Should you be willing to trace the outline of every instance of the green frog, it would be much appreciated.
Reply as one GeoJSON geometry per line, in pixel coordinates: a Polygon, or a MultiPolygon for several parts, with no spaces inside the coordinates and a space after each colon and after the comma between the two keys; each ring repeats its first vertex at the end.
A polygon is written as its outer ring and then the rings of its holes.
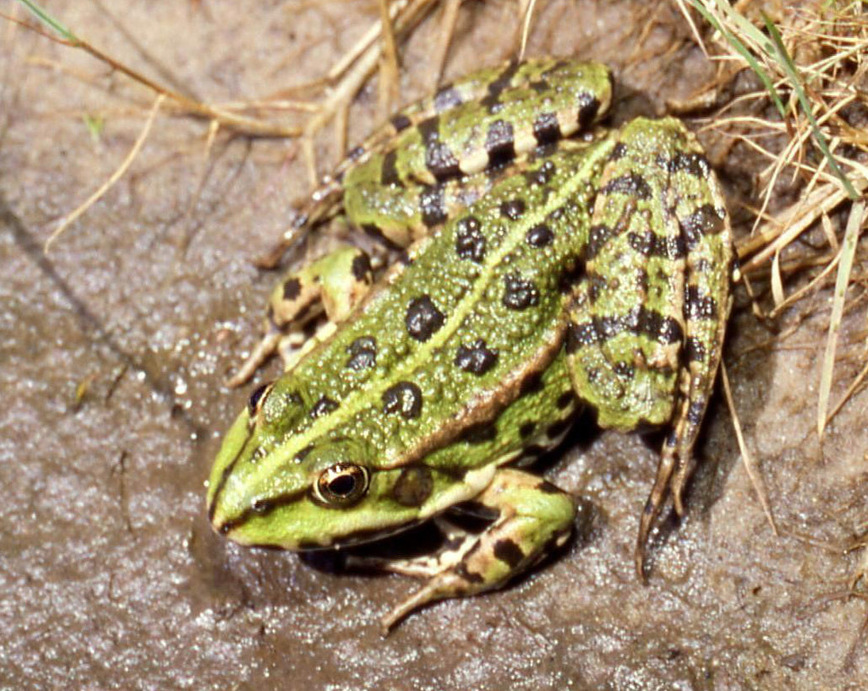
{"type": "Polygon", "coordinates": [[[280,280],[269,301],[263,338],[232,383],[244,382],[271,353],[281,352],[287,367],[278,380],[258,387],[227,434],[212,470],[206,502],[213,529],[237,543],[302,551],[362,544],[434,519],[448,534],[438,553],[411,558],[379,560],[381,568],[423,579],[423,586],[382,619],[386,630],[424,603],[497,589],[563,544],[571,533],[577,507],[572,495],[514,464],[558,445],[582,406],[594,408],[599,426],[621,430],[668,426],[655,481],[639,521],[635,566],[642,577],[645,543],[663,504],[670,495],[679,514],[695,441],[716,376],[729,309],[733,256],[730,227],[720,184],[695,139],[678,119],[636,119],[615,130],[599,125],[613,98],[609,69],[597,63],[544,57],[475,72],[396,114],[323,181],[286,236],[281,251],[304,232],[338,212],[397,251],[400,259],[377,276],[365,251],[344,245],[280,280]],[[481,511],[492,520],[481,532],[465,532],[447,520],[455,509],[481,511]]]}

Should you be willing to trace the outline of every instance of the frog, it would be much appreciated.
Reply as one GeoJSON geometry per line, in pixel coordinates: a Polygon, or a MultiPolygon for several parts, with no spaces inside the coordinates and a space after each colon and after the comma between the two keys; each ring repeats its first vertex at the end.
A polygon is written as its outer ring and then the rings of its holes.
{"type": "Polygon", "coordinates": [[[398,253],[398,260],[378,272],[366,251],[345,244],[280,279],[270,298],[262,338],[231,383],[242,384],[275,352],[284,357],[284,371],[276,380],[258,385],[223,440],[208,481],[207,512],[214,531],[239,544],[299,551],[350,548],[432,522],[445,533],[442,546],[431,554],[376,559],[376,567],[422,580],[422,585],[380,619],[386,633],[412,611],[439,600],[476,595],[502,587],[565,545],[573,532],[578,501],[524,463],[557,448],[583,409],[593,410],[598,426],[625,432],[650,428],[666,428],[655,479],[639,518],[634,567],[644,580],[646,543],[667,500],[683,515],[682,493],[693,466],[693,448],[711,396],[722,352],[734,268],[731,229],[722,186],[695,137],[678,118],[638,118],[614,128],[602,125],[612,103],[612,72],[601,63],[564,58],[534,58],[473,72],[398,112],[326,176],[284,236],[275,257],[330,218],[341,215],[398,253]],[[451,518],[463,510],[489,519],[482,531],[467,530],[451,518]]]}

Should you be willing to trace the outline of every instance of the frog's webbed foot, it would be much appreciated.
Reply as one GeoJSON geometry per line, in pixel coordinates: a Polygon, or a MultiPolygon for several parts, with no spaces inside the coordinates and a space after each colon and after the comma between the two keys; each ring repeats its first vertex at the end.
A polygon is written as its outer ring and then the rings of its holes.
{"type": "Polygon", "coordinates": [[[490,484],[474,501],[498,513],[495,521],[478,535],[447,526],[447,545],[435,556],[386,562],[379,567],[427,580],[424,586],[401,603],[381,620],[384,634],[414,609],[441,599],[469,596],[501,587],[511,579],[537,562],[552,550],[562,545],[570,535],[577,507],[572,497],[546,481],[524,472],[508,468],[499,470],[490,484]]]}
{"type": "Polygon", "coordinates": [[[336,324],[343,320],[369,291],[373,279],[370,261],[367,254],[358,248],[344,246],[326,255],[297,271],[290,273],[275,286],[269,301],[262,337],[236,373],[226,382],[229,387],[236,387],[246,382],[267,359],[277,352],[283,357],[285,369],[290,369],[298,360],[333,333],[336,324]],[[315,326],[324,311],[327,319],[325,323],[315,326]]]}

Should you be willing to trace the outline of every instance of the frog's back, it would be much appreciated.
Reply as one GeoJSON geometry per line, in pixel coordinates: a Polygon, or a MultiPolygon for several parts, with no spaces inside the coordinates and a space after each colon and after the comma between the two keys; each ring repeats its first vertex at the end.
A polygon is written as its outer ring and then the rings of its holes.
{"type": "MultiPolygon", "coordinates": [[[[312,407],[285,439],[287,455],[326,437],[360,437],[378,450],[374,463],[386,467],[428,457],[461,435],[472,440],[474,430],[485,436],[487,424],[524,391],[531,389],[561,349],[563,333],[563,284],[577,268],[586,225],[594,177],[606,158],[605,141],[582,152],[538,158],[411,252],[409,264],[387,277],[354,317],[292,371],[292,378],[312,407]]],[[[491,462],[489,448],[475,461],[464,455],[463,466],[491,462]]]]}

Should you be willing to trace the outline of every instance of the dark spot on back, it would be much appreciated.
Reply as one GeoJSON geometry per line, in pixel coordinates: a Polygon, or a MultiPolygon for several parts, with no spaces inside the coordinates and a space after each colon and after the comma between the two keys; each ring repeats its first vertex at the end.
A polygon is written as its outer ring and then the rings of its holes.
{"type": "Polygon", "coordinates": [[[510,309],[520,311],[532,306],[536,306],[539,302],[539,291],[533,282],[527,279],[522,278],[518,273],[512,272],[504,276],[505,291],[502,300],[503,304],[510,309]]]}
{"type": "Polygon", "coordinates": [[[622,361],[614,363],[613,370],[615,374],[624,379],[632,380],[635,376],[635,368],[632,364],[622,361]]]}
{"type": "Polygon", "coordinates": [[[562,264],[561,274],[558,278],[558,290],[562,293],[566,294],[571,292],[574,286],[585,276],[586,270],[585,264],[580,258],[567,258],[562,264]]]}
{"type": "Polygon", "coordinates": [[[514,221],[520,219],[526,209],[526,205],[524,201],[520,199],[513,199],[501,203],[500,208],[500,215],[514,221]]]}
{"type": "Polygon", "coordinates": [[[546,160],[536,169],[529,170],[523,174],[528,184],[532,186],[536,185],[540,186],[544,186],[550,183],[557,171],[555,164],[550,160],[546,160]]]}
{"type": "Polygon", "coordinates": [[[418,418],[421,412],[423,402],[421,390],[415,383],[402,381],[387,389],[382,396],[384,414],[398,413],[406,420],[418,418]]]}
{"type": "Polygon", "coordinates": [[[550,227],[543,223],[535,226],[529,230],[526,236],[526,242],[531,246],[537,248],[545,247],[551,244],[554,238],[554,235],[550,227]]]}
{"type": "Polygon", "coordinates": [[[454,361],[456,366],[465,371],[477,375],[481,375],[487,372],[496,365],[498,357],[498,351],[493,349],[489,349],[484,339],[478,339],[470,345],[461,344],[457,350],[456,356],[454,361]]]}
{"type": "MultiPolygon", "coordinates": [[[[608,280],[602,275],[596,273],[588,276],[588,296],[591,302],[592,303],[596,303],[601,295],[608,287],[608,280]]],[[[617,281],[617,277],[613,280],[617,281]]]]}
{"type": "Polygon", "coordinates": [[[540,79],[529,82],[527,86],[532,90],[538,93],[543,94],[547,94],[550,88],[551,88],[549,82],[544,78],[540,79]]]}
{"type": "Polygon", "coordinates": [[[350,357],[347,361],[346,366],[351,369],[358,371],[372,367],[376,364],[376,356],[377,354],[375,338],[370,336],[363,336],[354,340],[347,348],[350,357]]]}
{"type": "Polygon", "coordinates": [[[444,223],[447,218],[444,197],[443,188],[438,185],[424,187],[420,194],[420,210],[423,223],[429,228],[444,223]]]}
{"type": "Polygon", "coordinates": [[[535,422],[524,422],[519,428],[519,435],[522,440],[527,439],[532,436],[536,428],[535,422]]]}
{"type": "Polygon", "coordinates": [[[417,341],[425,342],[438,330],[443,326],[445,319],[444,315],[434,304],[429,295],[423,295],[414,299],[409,303],[405,318],[405,322],[409,335],[417,341]]]}
{"type": "Polygon", "coordinates": [[[474,262],[479,263],[483,261],[485,254],[486,244],[486,240],[481,230],[481,225],[478,219],[472,216],[468,216],[459,220],[456,225],[456,252],[461,259],[468,259],[474,262]]]}
{"type": "Polygon", "coordinates": [[[314,448],[315,448],[313,444],[309,444],[296,453],[293,459],[295,463],[301,463],[314,448]]]}

